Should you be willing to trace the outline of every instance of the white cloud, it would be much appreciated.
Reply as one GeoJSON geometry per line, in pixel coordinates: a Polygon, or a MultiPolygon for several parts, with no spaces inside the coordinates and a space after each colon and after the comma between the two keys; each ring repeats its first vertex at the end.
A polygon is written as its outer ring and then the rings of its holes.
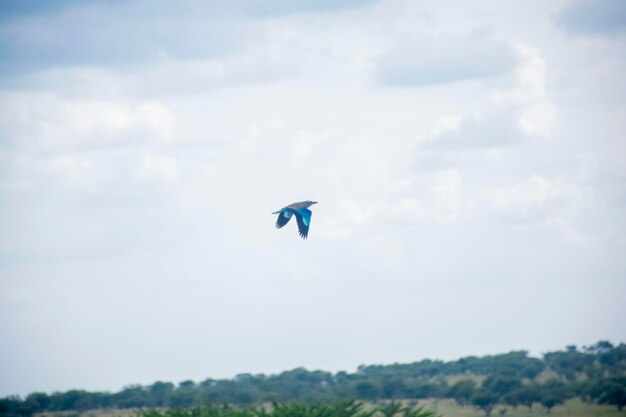
{"type": "Polygon", "coordinates": [[[91,157],[83,155],[71,154],[54,155],[50,160],[50,169],[54,172],[60,173],[69,184],[73,186],[86,186],[93,185],[96,180],[95,168],[96,168],[95,160],[91,157]]]}
{"type": "Polygon", "coordinates": [[[544,100],[533,104],[531,104],[524,108],[518,119],[519,124],[526,133],[532,136],[549,136],[553,133],[557,119],[557,109],[555,105],[549,101],[544,100]]]}
{"type": "Polygon", "coordinates": [[[171,157],[150,153],[144,153],[140,158],[138,167],[136,171],[136,176],[140,181],[149,183],[156,182],[160,182],[169,185],[177,184],[179,180],[179,165],[178,161],[175,157],[171,157]]]}
{"type": "Polygon", "coordinates": [[[405,197],[400,199],[392,204],[388,204],[384,211],[385,214],[391,216],[414,221],[422,221],[428,216],[428,209],[423,201],[416,197],[405,197]]]}
{"type": "Polygon", "coordinates": [[[451,222],[456,220],[471,208],[469,203],[464,195],[463,188],[463,179],[460,173],[454,169],[448,169],[434,174],[428,180],[430,189],[433,196],[432,206],[430,210],[432,217],[437,220],[443,222],[451,222]]]}
{"type": "Polygon", "coordinates": [[[482,193],[482,198],[486,201],[501,214],[508,218],[520,220],[542,220],[545,215],[553,214],[555,208],[555,204],[562,198],[566,191],[565,185],[560,180],[551,180],[538,175],[533,175],[520,183],[509,187],[497,187],[487,190],[482,193]]]}
{"type": "Polygon", "coordinates": [[[432,222],[445,224],[457,221],[470,213],[472,208],[472,204],[469,197],[464,189],[463,178],[457,169],[447,169],[414,176],[410,179],[404,179],[405,184],[394,193],[386,196],[386,201],[367,207],[362,206],[355,202],[344,202],[348,221],[359,227],[368,225],[378,219],[393,218],[417,223],[424,222],[432,222]],[[421,188],[424,192],[418,192],[421,188]]]}
{"type": "Polygon", "coordinates": [[[166,138],[171,135],[176,119],[174,113],[162,103],[151,101],[132,103],[124,101],[65,99],[60,94],[46,93],[5,93],[0,98],[0,107],[3,111],[3,128],[12,143],[20,142],[21,147],[48,151],[62,148],[66,150],[83,149],[93,147],[122,146],[144,141],[148,138],[166,138]]]}
{"type": "Polygon", "coordinates": [[[443,119],[448,126],[441,126],[442,118],[436,121],[429,139],[421,144],[424,148],[431,149],[467,150],[497,148],[514,145],[524,140],[524,132],[516,125],[514,116],[509,112],[499,113],[479,114],[468,117],[457,116],[453,119],[443,119]]]}
{"type": "Polygon", "coordinates": [[[460,115],[451,114],[441,116],[435,121],[431,130],[431,136],[434,137],[441,135],[443,133],[450,131],[458,131],[460,126],[464,119],[464,117],[460,115]]]}
{"type": "Polygon", "coordinates": [[[521,143],[527,136],[549,137],[554,135],[558,119],[558,109],[549,96],[546,87],[547,70],[545,61],[538,51],[527,45],[521,44],[516,48],[519,64],[515,71],[515,86],[510,89],[498,89],[491,92],[492,106],[483,111],[472,109],[470,115],[454,114],[444,115],[435,120],[428,139],[422,145],[430,149],[446,149],[469,150],[480,148],[497,148],[521,143]]]}
{"type": "Polygon", "coordinates": [[[545,61],[538,51],[527,45],[522,44],[517,47],[517,52],[521,59],[521,65],[516,69],[518,89],[513,92],[517,97],[518,101],[530,98],[542,98],[546,93],[546,65],[545,61]]]}
{"type": "Polygon", "coordinates": [[[315,132],[308,130],[300,130],[295,133],[293,149],[292,147],[291,156],[292,160],[298,161],[309,157],[316,147],[328,140],[328,138],[332,136],[332,132],[326,131],[315,132]]]}
{"type": "Polygon", "coordinates": [[[558,109],[549,96],[546,89],[547,68],[545,60],[537,50],[525,44],[520,44],[515,48],[520,60],[520,64],[516,70],[516,86],[509,90],[497,90],[493,92],[492,97],[496,103],[513,104],[521,107],[521,111],[518,120],[519,125],[528,135],[550,137],[557,125],[558,117],[558,109]]]}
{"type": "Polygon", "coordinates": [[[392,180],[399,183],[398,187],[390,188],[387,193],[377,195],[377,199],[371,199],[371,193],[366,193],[359,198],[340,200],[337,205],[332,205],[332,213],[323,214],[329,218],[324,220],[320,230],[320,237],[333,239],[344,238],[353,238],[356,234],[368,235],[382,224],[399,222],[407,225],[430,224],[451,224],[462,220],[471,214],[473,205],[470,197],[465,190],[463,178],[460,172],[455,169],[444,169],[412,176],[408,178],[392,180]]]}
{"type": "Polygon", "coordinates": [[[114,134],[135,129],[143,129],[159,135],[166,135],[170,133],[175,121],[173,113],[163,105],[157,102],[146,102],[135,104],[119,102],[85,101],[76,100],[68,101],[63,100],[58,105],[60,110],[57,114],[46,120],[40,121],[45,135],[50,135],[56,137],[71,135],[79,136],[105,132],[114,134]]]}

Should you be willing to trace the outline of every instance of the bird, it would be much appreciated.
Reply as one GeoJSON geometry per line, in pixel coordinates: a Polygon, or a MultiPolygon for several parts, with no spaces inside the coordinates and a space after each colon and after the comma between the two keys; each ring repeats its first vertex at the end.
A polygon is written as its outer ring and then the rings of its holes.
{"type": "Polygon", "coordinates": [[[318,202],[307,200],[308,201],[296,202],[288,205],[277,211],[271,214],[278,214],[278,215],[275,227],[279,229],[286,225],[294,214],[295,215],[298,227],[300,237],[307,240],[312,212],[307,208],[313,205],[318,203],[318,202]]]}

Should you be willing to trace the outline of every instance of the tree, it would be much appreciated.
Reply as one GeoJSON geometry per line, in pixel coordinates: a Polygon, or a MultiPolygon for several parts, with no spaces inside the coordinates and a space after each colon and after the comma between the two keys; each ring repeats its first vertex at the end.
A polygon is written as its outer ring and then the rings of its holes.
{"type": "Polygon", "coordinates": [[[40,393],[36,392],[30,394],[25,398],[24,402],[29,404],[35,409],[40,412],[40,411],[44,411],[48,409],[51,401],[49,396],[45,393],[40,393]]]}
{"type": "Polygon", "coordinates": [[[568,393],[565,384],[561,381],[554,379],[552,379],[541,385],[540,396],[540,403],[546,408],[548,413],[550,413],[552,408],[557,405],[562,404],[568,397],[568,393]]]}
{"type": "Polygon", "coordinates": [[[53,394],[50,398],[50,408],[56,411],[69,410],[87,410],[91,405],[88,399],[90,394],[86,391],[82,390],[71,390],[61,393],[53,394]]]}
{"type": "Polygon", "coordinates": [[[447,386],[444,381],[438,381],[437,383],[433,383],[420,379],[413,379],[405,383],[401,393],[404,398],[410,398],[414,399],[425,398],[436,398],[444,396],[447,390],[447,386]]]}
{"type": "Polygon", "coordinates": [[[382,391],[382,396],[387,399],[398,398],[401,392],[403,392],[405,388],[403,381],[399,378],[392,378],[383,382],[382,391]]]}
{"type": "Polygon", "coordinates": [[[550,413],[552,408],[557,405],[562,404],[564,401],[562,397],[557,393],[551,391],[549,392],[542,392],[540,401],[542,405],[546,408],[548,414],[550,413]]]}
{"type": "Polygon", "coordinates": [[[599,404],[608,404],[615,405],[620,412],[626,405],[626,386],[613,382],[609,382],[607,385],[603,394],[599,399],[599,404]]]}
{"type": "Polygon", "coordinates": [[[147,405],[147,393],[141,385],[128,385],[121,391],[117,393],[112,395],[112,401],[117,407],[122,408],[135,408],[142,407],[147,405]]]}
{"type": "Polygon", "coordinates": [[[607,380],[599,380],[593,384],[589,391],[590,397],[596,400],[600,404],[606,404],[615,405],[621,412],[626,405],[626,377],[614,377],[607,380]]]}
{"type": "Polygon", "coordinates": [[[504,401],[508,404],[514,407],[519,406],[524,406],[528,407],[530,413],[533,403],[539,402],[541,398],[540,395],[539,390],[535,384],[530,384],[518,388],[510,392],[504,396],[504,401]]]}
{"type": "Polygon", "coordinates": [[[624,375],[626,372],[626,344],[621,344],[611,349],[607,349],[597,348],[601,352],[598,356],[598,361],[606,372],[612,375],[624,375]]]}
{"type": "Polygon", "coordinates": [[[585,346],[584,349],[586,352],[594,354],[604,353],[608,352],[614,348],[613,344],[608,341],[602,340],[600,340],[595,344],[589,347],[585,346]]]}
{"type": "Polygon", "coordinates": [[[487,417],[489,417],[494,407],[498,402],[498,397],[491,392],[483,388],[475,391],[470,400],[473,406],[483,411],[487,417]]]}
{"type": "Polygon", "coordinates": [[[522,382],[520,378],[514,376],[504,375],[493,375],[486,378],[483,383],[483,387],[496,394],[502,396],[522,386],[522,382]]]}
{"type": "Polygon", "coordinates": [[[167,382],[157,381],[151,385],[148,389],[149,394],[150,398],[150,405],[152,406],[161,407],[168,406],[171,395],[173,392],[175,387],[173,383],[167,382]]]}
{"type": "Polygon", "coordinates": [[[574,351],[559,351],[544,354],[544,360],[545,364],[555,371],[558,375],[563,376],[570,381],[575,381],[577,373],[581,373],[587,369],[592,368],[595,358],[593,354],[574,351]]]}
{"type": "Polygon", "coordinates": [[[22,401],[20,397],[16,396],[11,396],[4,398],[0,399],[0,416],[5,417],[20,417],[18,416],[28,417],[32,416],[36,410],[31,406],[22,401]]]}
{"type": "Polygon", "coordinates": [[[193,389],[195,386],[196,385],[194,381],[190,380],[186,380],[181,382],[180,381],[178,389],[193,389]]]}
{"type": "Polygon", "coordinates": [[[446,396],[453,398],[459,405],[463,405],[468,404],[474,392],[476,386],[476,382],[469,379],[464,379],[466,380],[461,380],[452,385],[448,391],[446,396]]]}
{"type": "Polygon", "coordinates": [[[361,381],[356,383],[356,394],[358,399],[365,400],[374,400],[380,397],[380,386],[370,381],[361,381]]]}

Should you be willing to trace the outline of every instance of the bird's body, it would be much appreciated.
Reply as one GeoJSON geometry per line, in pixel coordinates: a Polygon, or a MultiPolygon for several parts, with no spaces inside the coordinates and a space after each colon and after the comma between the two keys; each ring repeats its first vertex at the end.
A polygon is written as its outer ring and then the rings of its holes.
{"type": "Polygon", "coordinates": [[[295,202],[271,214],[279,214],[276,223],[276,228],[281,228],[287,224],[291,218],[291,217],[295,215],[300,236],[305,240],[308,236],[308,232],[310,224],[312,212],[307,208],[316,203],[312,201],[295,202]]]}

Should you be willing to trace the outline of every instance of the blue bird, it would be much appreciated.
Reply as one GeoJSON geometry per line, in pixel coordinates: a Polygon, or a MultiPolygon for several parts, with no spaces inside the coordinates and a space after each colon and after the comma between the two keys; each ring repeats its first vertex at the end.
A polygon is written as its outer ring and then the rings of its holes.
{"type": "Polygon", "coordinates": [[[300,238],[306,239],[308,235],[312,212],[307,208],[318,202],[306,200],[308,201],[296,202],[291,204],[271,214],[278,214],[278,216],[275,227],[279,229],[287,224],[293,215],[295,215],[298,227],[300,238]]]}

